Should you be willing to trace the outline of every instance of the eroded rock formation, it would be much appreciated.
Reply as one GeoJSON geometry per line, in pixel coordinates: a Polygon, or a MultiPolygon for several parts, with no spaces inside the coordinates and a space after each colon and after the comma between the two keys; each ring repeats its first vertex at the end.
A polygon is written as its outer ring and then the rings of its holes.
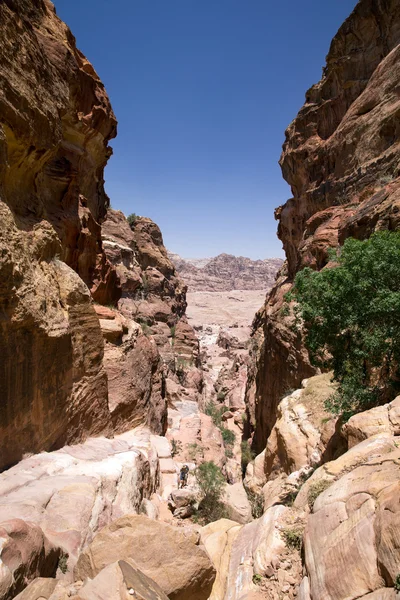
{"type": "Polygon", "coordinates": [[[168,253],[175,265],[179,274],[185,282],[191,292],[200,291],[218,292],[236,290],[268,290],[273,285],[277,271],[281,266],[283,261],[278,258],[270,258],[262,260],[254,260],[244,257],[238,257],[224,253],[209,259],[199,259],[187,260],[174,253],[168,253]]]}
{"type": "Polygon", "coordinates": [[[248,386],[248,397],[254,407],[256,419],[255,446],[259,452],[263,449],[276,417],[277,404],[287,390],[299,388],[302,379],[309,377],[314,371],[310,365],[300,335],[289,330],[290,319],[282,310],[285,292],[289,291],[296,272],[306,265],[319,270],[328,263],[328,249],[342,243],[349,236],[364,239],[377,230],[399,228],[399,198],[400,190],[398,166],[400,133],[398,115],[398,82],[400,71],[400,7],[395,0],[360,0],[353,12],[339,30],[331,45],[322,79],[307,92],[305,104],[287,131],[281,161],[283,175],[291,186],[293,198],[277,210],[278,234],[284,246],[287,260],[274,287],[255,321],[254,339],[258,341],[258,350],[255,354],[257,363],[248,386]]]}
{"type": "Polygon", "coordinates": [[[0,258],[0,308],[2,316],[0,327],[0,345],[2,357],[0,369],[0,468],[16,462],[26,453],[59,446],[109,429],[106,375],[102,364],[103,348],[99,323],[91,302],[91,294],[97,301],[114,303],[120,295],[116,274],[102,250],[101,227],[109,202],[103,188],[103,170],[111,151],[108,142],[116,133],[116,122],[106,92],[94,69],[76,47],[74,38],[69,30],[57,17],[51,1],[20,1],[0,3],[0,16],[2,43],[0,51],[0,209],[1,213],[0,258]]]}

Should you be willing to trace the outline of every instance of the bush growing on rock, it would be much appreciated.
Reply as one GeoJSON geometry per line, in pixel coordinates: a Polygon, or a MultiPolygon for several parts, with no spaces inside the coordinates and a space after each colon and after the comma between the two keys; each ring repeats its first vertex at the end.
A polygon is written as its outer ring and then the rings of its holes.
{"type": "Polygon", "coordinates": [[[321,480],[315,482],[310,485],[307,496],[309,506],[312,511],[316,500],[322,492],[329,488],[332,484],[332,481],[325,480],[321,480]]]}
{"type": "Polygon", "coordinates": [[[225,405],[221,406],[216,405],[214,402],[211,401],[206,405],[205,410],[205,414],[206,414],[211,417],[213,422],[217,427],[221,427],[222,423],[222,416],[225,411],[226,411],[226,407],[225,405]]]}
{"type": "Polygon", "coordinates": [[[132,229],[138,219],[138,215],[134,214],[136,213],[132,213],[127,216],[128,225],[129,224],[132,229]]]}
{"type": "Polygon", "coordinates": [[[222,437],[224,444],[226,456],[231,459],[233,455],[233,448],[236,438],[235,433],[229,429],[225,427],[221,426],[220,429],[222,436],[222,437]]]}
{"type": "Polygon", "coordinates": [[[197,516],[197,520],[202,524],[206,524],[224,517],[226,512],[222,499],[224,491],[225,479],[220,469],[213,461],[205,462],[198,466],[195,472],[196,481],[202,498],[200,502],[197,516]]]}
{"type": "Polygon", "coordinates": [[[282,535],[288,548],[293,549],[300,551],[302,547],[303,530],[297,527],[289,528],[282,531],[282,535]]]}
{"type": "Polygon", "coordinates": [[[396,577],[394,584],[394,589],[398,592],[400,592],[400,572],[396,577]]]}
{"type": "Polygon", "coordinates": [[[327,370],[333,369],[334,378],[339,384],[337,392],[327,401],[327,409],[348,419],[352,414],[392,400],[400,391],[400,232],[385,232],[374,233],[368,240],[362,241],[347,239],[342,248],[331,254],[331,260],[335,261],[336,266],[316,272],[306,267],[296,277],[292,294],[287,299],[295,299],[298,303],[295,308],[295,325],[303,322],[308,350],[313,364],[327,370]]]}

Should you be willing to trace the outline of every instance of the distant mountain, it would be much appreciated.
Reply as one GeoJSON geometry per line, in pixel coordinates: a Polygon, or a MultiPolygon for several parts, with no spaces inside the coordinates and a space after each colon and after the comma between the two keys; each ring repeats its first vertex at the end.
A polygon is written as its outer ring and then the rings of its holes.
{"type": "Polygon", "coordinates": [[[174,263],[179,275],[188,286],[189,291],[220,291],[243,290],[269,290],[272,286],[277,272],[283,264],[283,260],[279,258],[272,258],[261,260],[254,260],[244,257],[238,257],[224,253],[212,258],[186,259],[172,252],[168,252],[170,260],[174,263]]]}

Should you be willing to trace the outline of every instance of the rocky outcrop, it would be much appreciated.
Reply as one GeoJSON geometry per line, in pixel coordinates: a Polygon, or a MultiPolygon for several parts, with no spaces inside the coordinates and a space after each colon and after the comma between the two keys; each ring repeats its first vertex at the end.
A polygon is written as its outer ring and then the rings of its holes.
{"type": "Polygon", "coordinates": [[[256,428],[254,444],[258,452],[263,450],[275,419],[277,403],[288,389],[298,388],[301,380],[314,374],[300,336],[289,328],[291,321],[283,309],[285,291],[289,291],[295,273],[305,265],[321,270],[328,262],[328,249],[342,243],[349,236],[364,239],[376,230],[400,228],[398,165],[400,133],[398,126],[398,101],[397,86],[400,66],[400,8],[395,0],[361,0],[333,39],[321,81],[307,92],[305,105],[288,129],[281,159],[282,173],[292,189],[293,198],[277,210],[278,234],[284,246],[287,260],[277,281],[255,323],[259,348],[255,355],[256,365],[249,383],[248,394],[255,407],[256,428]]]}
{"type": "Polygon", "coordinates": [[[109,202],[103,188],[103,170],[111,151],[107,143],[116,133],[116,122],[106,92],[94,69],[76,47],[74,36],[58,18],[50,1],[18,0],[0,4],[0,15],[2,42],[0,53],[0,201],[0,308],[2,315],[0,330],[0,391],[2,399],[0,414],[0,468],[14,464],[26,453],[58,447],[110,429],[106,377],[102,362],[103,348],[99,323],[91,302],[91,295],[99,302],[114,303],[120,295],[116,274],[102,250],[101,227],[109,202]]]}
{"type": "Polygon", "coordinates": [[[75,572],[75,579],[82,580],[95,577],[103,568],[117,560],[133,559],[139,568],[149,577],[153,578],[171,600],[207,600],[215,578],[215,571],[206,552],[199,544],[198,536],[190,530],[180,530],[166,524],[151,520],[143,515],[123,517],[102,530],[95,538],[93,542],[80,556],[75,572]]]}
{"type": "Polygon", "coordinates": [[[1,549],[0,570],[0,600],[7,600],[15,596],[32,580],[38,576],[51,577],[55,575],[60,555],[60,550],[52,545],[39,527],[31,523],[27,523],[20,519],[14,519],[0,523],[0,545],[1,549]]]}
{"type": "MultiPolygon", "coordinates": [[[[34,524],[44,537],[56,548],[61,549],[68,559],[65,563],[65,570],[70,574],[82,549],[91,542],[95,533],[104,526],[127,513],[139,512],[144,498],[150,498],[159,485],[159,460],[149,432],[142,428],[117,436],[111,440],[102,437],[89,439],[83,444],[65,447],[55,452],[40,454],[27,459],[0,475],[0,522],[18,519],[34,524]]],[[[33,577],[25,577],[25,586],[29,579],[38,576],[52,576],[56,573],[41,569],[37,561],[37,570],[32,573],[33,577]]],[[[21,561],[25,564],[32,560],[33,554],[25,553],[28,558],[21,561]]],[[[15,565],[16,552],[11,554],[15,565]]],[[[40,553],[44,558],[48,551],[40,553]]]]}
{"type": "MultiPolygon", "coordinates": [[[[202,375],[199,369],[199,343],[193,328],[188,324],[185,313],[186,305],[186,288],[177,276],[173,265],[167,255],[159,227],[148,218],[137,217],[131,226],[121,211],[109,210],[102,230],[103,244],[108,258],[115,268],[121,282],[122,295],[118,307],[126,324],[131,323],[134,328],[138,323],[148,341],[139,336],[136,343],[130,335],[112,341],[103,326],[106,338],[105,365],[110,379],[116,383],[116,390],[109,390],[119,404],[121,397],[126,396],[124,413],[129,411],[129,397],[132,393],[132,376],[148,397],[150,405],[161,407],[154,412],[160,413],[162,405],[160,397],[168,399],[168,389],[172,386],[183,388],[179,393],[186,393],[195,400],[202,387],[202,375]],[[125,361],[135,362],[135,367],[126,370],[125,361]]],[[[166,415],[165,411],[160,421],[165,425],[166,415]]],[[[134,419],[138,418],[137,411],[131,411],[134,419]]],[[[154,426],[158,418],[153,418],[154,426]]]]}
{"type": "Polygon", "coordinates": [[[235,256],[223,253],[214,258],[195,261],[184,259],[177,254],[169,253],[169,257],[175,265],[180,276],[185,282],[191,292],[200,291],[218,292],[236,290],[269,290],[273,284],[277,272],[282,265],[282,259],[274,258],[259,260],[253,260],[248,258],[235,256]]]}

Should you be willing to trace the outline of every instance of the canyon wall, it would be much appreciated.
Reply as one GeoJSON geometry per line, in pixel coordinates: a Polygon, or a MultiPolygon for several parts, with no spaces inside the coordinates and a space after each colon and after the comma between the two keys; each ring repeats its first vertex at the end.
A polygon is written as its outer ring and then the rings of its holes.
{"type": "Polygon", "coordinates": [[[177,356],[193,365],[196,391],[201,385],[201,372],[197,372],[198,342],[185,317],[185,290],[167,256],[158,227],[148,219],[139,219],[132,231],[122,213],[111,211],[105,224],[110,202],[104,190],[103,170],[112,152],[108,142],[116,135],[116,120],[105,90],[94,69],[77,48],[71,30],[57,17],[53,4],[49,0],[11,0],[0,4],[0,201],[0,398],[0,470],[8,467],[30,454],[85,440],[86,436],[121,432],[143,423],[155,434],[165,434],[167,414],[166,381],[169,370],[176,371],[177,356]]]}
{"type": "Polygon", "coordinates": [[[287,258],[275,285],[254,322],[253,367],[247,390],[247,397],[255,430],[254,444],[258,451],[263,450],[276,417],[276,406],[285,393],[300,386],[301,380],[313,374],[301,337],[290,330],[290,319],[282,309],[285,293],[290,290],[294,276],[304,265],[321,270],[328,262],[328,249],[342,244],[347,237],[364,239],[376,230],[400,228],[400,186],[399,173],[400,109],[399,85],[400,67],[400,5],[394,0],[361,0],[339,30],[331,45],[321,81],[307,91],[305,104],[287,130],[280,162],[284,178],[291,186],[293,197],[276,210],[279,237],[283,244],[287,258]]]}
{"type": "Polygon", "coordinates": [[[1,228],[0,275],[1,347],[0,385],[2,401],[0,411],[0,467],[6,466],[20,459],[24,453],[57,446],[109,428],[106,374],[103,365],[103,346],[99,323],[92,305],[90,289],[96,299],[112,303],[118,299],[119,292],[115,273],[101,248],[101,224],[109,203],[103,185],[103,170],[111,151],[107,143],[116,134],[116,121],[104,88],[93,68],[78,50],[71,32],[57,17],[51,2],[21,0],[1,3],[0,16],[2,42],[0,52],[0,194],[1,228]]]}

